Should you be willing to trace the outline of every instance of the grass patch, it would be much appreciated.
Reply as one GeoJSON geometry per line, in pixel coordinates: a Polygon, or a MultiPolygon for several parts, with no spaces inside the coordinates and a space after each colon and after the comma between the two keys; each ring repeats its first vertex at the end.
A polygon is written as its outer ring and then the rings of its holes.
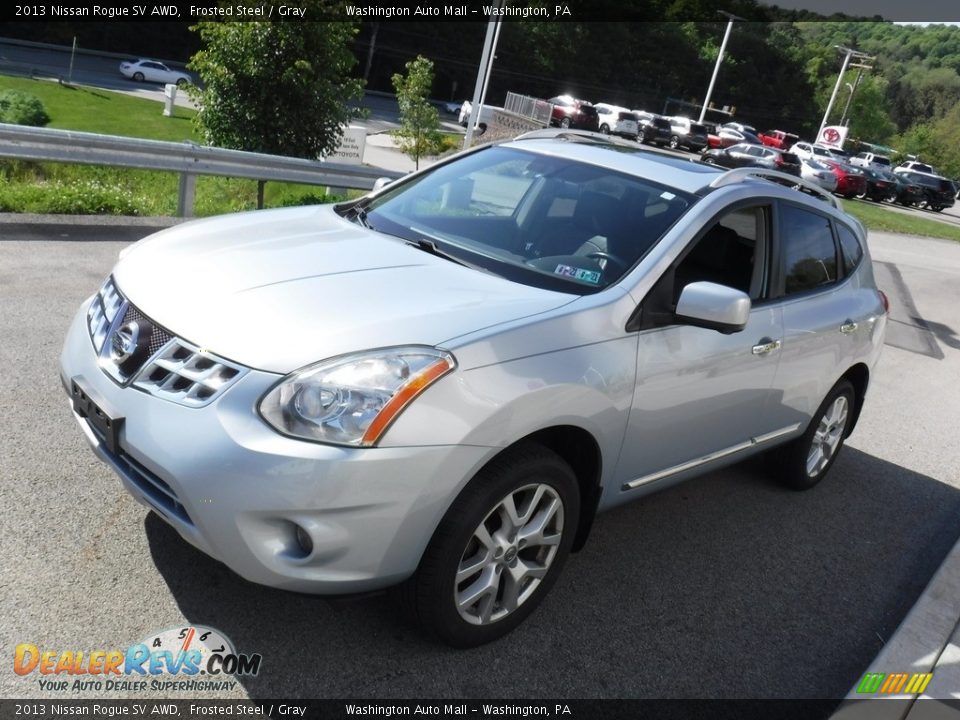
{"type": "Polygon", "coordinates": [[[42,101],[51,120],[46,127],[124,136],[181,142],[185,140],[200,142],[200,138],[193,125],[194,110],[177,106],[171,118],[162,116],[163,103],[95,88],[61,85],[55,81],[39,80],[5,76],[0,76],[0,90],[11,89],[31,93],[42,101]]]}
{"type": "Polygon", "coordinates": [[[960,241],[960,227],[943,222],[915,215],[909,215],[887,209],[875,204],[866,202],[842,201],[844,211],[860,220],[868,229],[886,232],[960,241]]]}
{"type": "MultiPolygon", "coordinates": [[[[0,212],[64,213],[71,214],[175,215],[179,178],[177,173],[96,166],[47,163],[0,159],[0,212]]],[[[42,101],[52,121],[46,127],[159,140],[201,142],[192,122],[195,110],[177,107],[173,119],[162,116],[163,103],[93,88],[64,86],[52,81],[0,76],[0,90],[17,90],[33,94],[42,101]]],[[[197,180],[194,214],[200,217],[256,208],[257,181],[253,180],[200,175],[197,180]]],[[[331,202],[344,198],[325,195],[325,187],[295,183],[268,182],[265,187],[265,207],[274,207],[331,202]]],[[[363,193],[350,191],[349,197],[356,197],[363,193]]]]}

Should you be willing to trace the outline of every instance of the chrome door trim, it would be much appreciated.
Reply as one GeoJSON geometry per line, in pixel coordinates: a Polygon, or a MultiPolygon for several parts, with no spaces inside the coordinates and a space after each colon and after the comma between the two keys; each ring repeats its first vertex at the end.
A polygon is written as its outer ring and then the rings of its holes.
{"type": "Polygon", "coordinates": [[[634,489],[642,485],[680,473],[759,445],[767,443],[792,433],[801,427],[801,423],[797,423],[748,440],[690,461],[673,466],[665,469],[636,479],[626,483],[621,487],[622,491],[634,489]]]}

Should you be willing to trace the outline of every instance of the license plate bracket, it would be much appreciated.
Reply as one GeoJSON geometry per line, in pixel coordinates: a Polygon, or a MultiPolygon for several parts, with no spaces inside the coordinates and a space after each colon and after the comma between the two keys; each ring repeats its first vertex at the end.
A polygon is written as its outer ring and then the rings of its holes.
{"type": "Polygon", "coordinates": [[[73,410],[81,417],[87,420],[96,433],[102,440],[107,450],[114,454],[119,452],[119,435],[124,423],[125,418],[109,410],[102,398],[96,397],[74,378],[71,382],[71,399],[73,410]]]}

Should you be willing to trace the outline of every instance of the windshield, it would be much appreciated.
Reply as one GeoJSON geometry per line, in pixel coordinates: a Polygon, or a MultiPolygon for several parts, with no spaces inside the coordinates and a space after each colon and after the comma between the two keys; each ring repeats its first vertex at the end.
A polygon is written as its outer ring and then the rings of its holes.
{"type": "Polygon", "coordinates": [[[496,145],[462,157],[384,193],[369,202],[362,219],[373,229],[416,243],[429,239],[439,250],[471,266],[522,283],[546,289],[583,294],[595,292],[619,280],[693,203],[690,196],[652,181],[597,166],[496,145]]]}

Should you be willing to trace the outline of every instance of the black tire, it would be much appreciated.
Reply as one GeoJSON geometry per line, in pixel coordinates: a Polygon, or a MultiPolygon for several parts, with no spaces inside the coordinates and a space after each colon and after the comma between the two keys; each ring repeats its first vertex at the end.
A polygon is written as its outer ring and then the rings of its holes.
{"type": "MultiPolygon", "coordinates": [[[[573,471],[559,456],[542,446],[530,443],[508,450],[485,467],[465,488],[451,506],[433,535],[414,576],[399,589],[406,610],[419,625],[451,646],[464,648],[477,646],[496,640],[514,629],[534,610],[555,582],[570,551],[579,518],[579,488],[573,471]],[[497,512],[508,497],[520,498],[520,507],[524,507],[524,499],[536,496],[533,486],[550,488],[543,491],[541,502],[558,499],[560,503],[560,529],[556,530],[557,514],[549,515],[547,524],[560,533],[560,542],[554,546],[523,546],[523,540],[514,531],[512,548],[483,551],[475,536],[482,523],[493,540],[508,538],[507,522],[493,529],[503,516],[497,512]],[[455,601],[458,592],[466,592],[474,585],[483,581],[483,573],[489,568],[496,572],[496,591],[489,600],[488,621],[481,623],[483,599],[477,601],[477,615],[471,623],[462,615],[455,601]],[[506,597],[512,577],[511,568],[537,566],[542,561],[546,571],[541,579],[525,578],[519,594],[532,590],[515,607],[498,619],[491,616],[506,611],[501,599],[506,597]],[[472,552],[486,554],[483,569],[457,583],[456,576],[465,555],[472,552]],[[549,557],[528,555],[532,551],[549,553],[549,547],[557,548],[549,557]]],[[[539,511],[532,514],[533,520],[540,515],[539,511]]],[[[463,611],[470,615],[472,606],[463,611]]]]}
{"type": "Polygon", "coordinates": [[[133,80],[137,82],[142,82],[144,81],[144,77],[143,73],[139,72],[135,72],[133,76],[132,77],[133,80]]]}
{"type": "Polygon", "coordinates": [[[560,127],[566,129],[570,128],[571,125],[571,121],[569,117],[565,117],[561,119],[560,123],[560,127]]]}
{"type": "Polygon", "coordinates": [[[679,148],[680,142],[678,136],[672,135],[669,141],[669,147],[675,150],[679,148]]]}
{"type": "Polygon", "coordinates": [[[182,88],[184,86],[189,82],[186,78],[181,77],[176,80],[176,84],[178,88],[182,88]]]}
{"type": "Polygon", "coordinates": [[[602,124],[599,129],[599,131],[603,134],[609,134],[610,132],[609,126],[606,124],[602,124]]]}
{"type": "Polygon", "coordinates": [[[852,384],[846,380],[840,380],[829,392],[817,410],[803,435],[771,453],[770,458],[780,481],[788,487],[797,490],[806,490],[815,486],[826,476],[843,446],[844,441],[850,430],[856,407],[856,395],[852,384]],[[826,436],[831,437],[836,433],[836,443],[828,455],[822,453],[823,461],[818,458],[812,471],[811,466],[814,456],[814,438],[822,432],[821,424],[825,424],[827,428],[826,436]],[[845,402],[842,422],[836,422],[837,418],[827,418],[828,410],[832,414],[836,413],[835,405],[842,397],[845,402]]]}

